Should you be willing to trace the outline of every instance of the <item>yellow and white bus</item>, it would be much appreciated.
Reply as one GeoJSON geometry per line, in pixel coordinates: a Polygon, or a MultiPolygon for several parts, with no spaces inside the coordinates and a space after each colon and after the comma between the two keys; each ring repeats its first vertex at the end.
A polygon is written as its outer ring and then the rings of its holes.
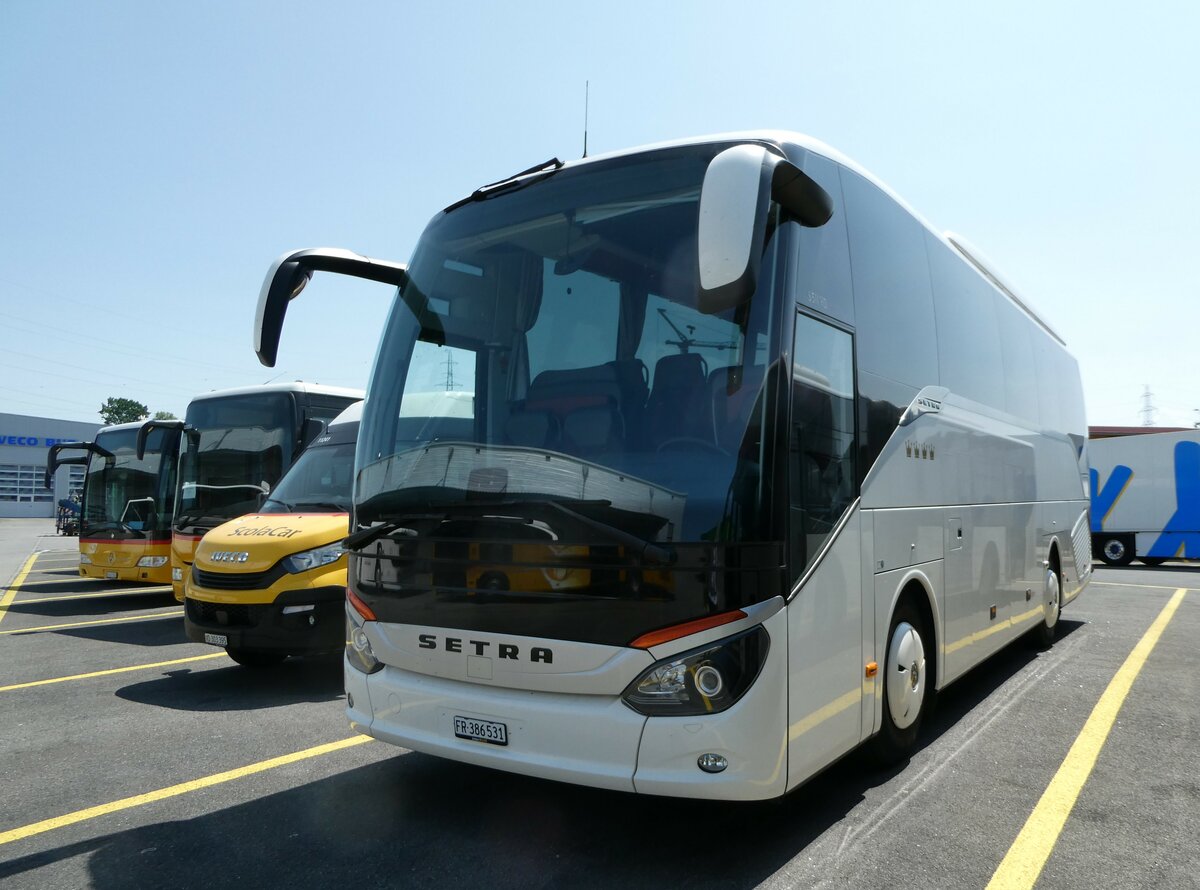
{"type": "Polygon", "coordinates": [[[316,654],[341,650],[345,641],[345,594],[348,562],[341,545],[348,532],[355,445],[362,405],[356,402],[340,413],[291,466],[257,511],[222,524],[205,534],[196,549],[190,571],[185,574],[185,630],[190,640],[222,647],[233,660],[248,667],[273,665],[292,655],[316,654]]]}
{"type": "Polygon", "coordinates": [[[346,406],[363,398],[363,391],[295,382],[216,391],[196,396],[188,406],[184,421],[146,421],[142,427],[138,446],[158,428],[181,430],[179,465],[171,537],[171,581],[176,600],[184,601],[183,581],[192,564],[195,548],[204,534],[222,523],[257,509],[306,445],[346,406]]]}
{"type": "Polygon", "coordinates": [[[50,448],[45,481],[48,488],[59,465],[86,464],[82,495],[79,539],[81,576],[99,579],[164,584],[170,581],[171,520],[175,493],[175,477],[179,434],[176,430],[160,429],[148,437],[140,454],[137,442],[142,423],[128,423],[101,428],[92,442],[56,444],[50,448]],[[76,450],[82,454],[63,458],[61,452],[76,450]]]}
{"type": "Polygon", "coordinates": [[[259,359],[273,359],[287,302],[315,269],[387,281],[399,286],[368,386],[357,450],[348,589],[347,715],[356,730],[410,749],[518,773],[640,793],[727,799],[781,796],[860,744],[899,760],[912,748],[937,691],[1019,636],[1051,644],[1062,608],[1083,590],[1090,575],[1085,416],[1078,368],[1060,338],[964,240],[935,232],[875,178],[831,148],[796,133],[759,132],[698,139],[535,168],[477,190],[430,220],[407,267],[325,249],[285,255],[270,271],[259,300],[259,359]],[[470,417],[406,416],[402,406],[449,365],[472,397],[470,417]],[[570,569],[576,583],[552,583],[570,569]]]}

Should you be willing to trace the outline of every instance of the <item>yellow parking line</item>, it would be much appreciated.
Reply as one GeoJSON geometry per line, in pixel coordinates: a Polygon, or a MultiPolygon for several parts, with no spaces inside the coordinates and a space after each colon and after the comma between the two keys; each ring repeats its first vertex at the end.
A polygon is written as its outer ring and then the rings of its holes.
{"type": "Polygon", "coordinates": [[[340,741],[318,746],[194,780],[67,814],[0,833],[0,845],[8,843],[95,818],[203,789],[275,768],[372,741],[369,736],[356,736],[340,741]]]}
{"type": "Polygon", "coordinates": [[[99,625],[130,621],[149,620],[176,617],[183,615],[183,609],[178,609],[170,612],[112,618],[70,623],[0,631],[0,635],[40,632],[78,627],[99,625]]]}
{"type": "Polygon", "coordinates": [[[1115,582],[1097,581],[1093,580],[1088,584],[1093,585],[1109,587],[1127,587],[1148,590],[1176,590],[1180,589],[1189,590],[1200,590],[1200,588],[1179,588],[1173,585],[1157,585],[1135,584],[1120,582],[1115,582]]]}
{"type": "Polygon", "coordinates": [[[222,651],[203,655],[188,657],[148,664],[144,664],[61,677],[28,682],[0,687],[0,693],[10,691],[40,686],[93,678],[129,672],[170,666],[187,663],[224,657],[226,653],[222,651]]]}
{"type": "Polygon", "coordinates": [[[2,621],[9,607],[13,601],[25,578],[29,573],[36,558],[36,554],[29,557],[22,568],[15,577],[12,583],[5,594],[0,599],[0,621],[2,621]]]}
{"type": "Polygon", "coordinates": [[[20,585],[14,584],[9,586],[14,589],[19,586],[28,588],[28,587],[52,584],[63,584],[72,583],[80,581],[94,580],[96,579],[89,579],[81,575],[66,577],[54,579],[33,581],[25,581],[20,585]]]}
{"type": "Polygon", "coordinates": [[[158,597],[170,592],[170,585],[164,587],[142,588],[127,588],[97,593],[77,594],[21,600],[21,605],[69,601],[87,599],[113,597],[128,597],[138,595],[151,595],[158,597]]]}
{"type": "Polygon", "coordinates": [[[1060,767],[988,884],[986,890],[1025,890],[1034,886],[1084,786],[1131,687],[1186,593],[1188,588],[1179,588],[1129,655],[1100,698],[1060,767]]]}

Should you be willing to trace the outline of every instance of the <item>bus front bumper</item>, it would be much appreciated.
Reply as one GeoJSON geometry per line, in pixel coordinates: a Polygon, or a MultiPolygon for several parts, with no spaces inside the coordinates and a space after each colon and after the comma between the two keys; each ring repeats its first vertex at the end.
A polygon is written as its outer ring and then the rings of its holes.
{"type": "Polygon", "coordinates": [[[338,586],[286,591],[270,603],[216,603],[187,597],[184,626],[187,637],[193,641],[227,648],[301,655],[334,652],[344,647],[345,625],[345,587],[338,586]]]}

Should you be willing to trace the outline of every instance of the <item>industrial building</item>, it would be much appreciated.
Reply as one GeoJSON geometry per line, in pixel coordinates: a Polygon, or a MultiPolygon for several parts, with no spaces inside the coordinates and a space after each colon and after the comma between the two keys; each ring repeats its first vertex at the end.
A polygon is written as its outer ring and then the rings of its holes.
{"type": "Polygon", "coordinates": [[[44,488],[44,476],[50,447],[58,443],[76,441],[91,441],[102,424],[71,421],[23,415],[0,413],[0,518],[49,518],[54,517],[58,501],[81,491],[84,477],[84,466],[63,466],[57,471],[51,491],[44,488]]]}

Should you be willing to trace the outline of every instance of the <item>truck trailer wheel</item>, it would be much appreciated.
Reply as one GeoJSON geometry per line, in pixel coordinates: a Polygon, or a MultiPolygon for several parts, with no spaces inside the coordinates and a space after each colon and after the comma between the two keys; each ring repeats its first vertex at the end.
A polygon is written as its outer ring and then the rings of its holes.
{"type": "Polygon", "coordinates": [[[1125,566],[1130,564],[1134,557],[1134,551],[1126,539],[1119,537],[1102,538],[1100,552],[1101,558],[1106,564],[1114,566],[1125,566]]]}

